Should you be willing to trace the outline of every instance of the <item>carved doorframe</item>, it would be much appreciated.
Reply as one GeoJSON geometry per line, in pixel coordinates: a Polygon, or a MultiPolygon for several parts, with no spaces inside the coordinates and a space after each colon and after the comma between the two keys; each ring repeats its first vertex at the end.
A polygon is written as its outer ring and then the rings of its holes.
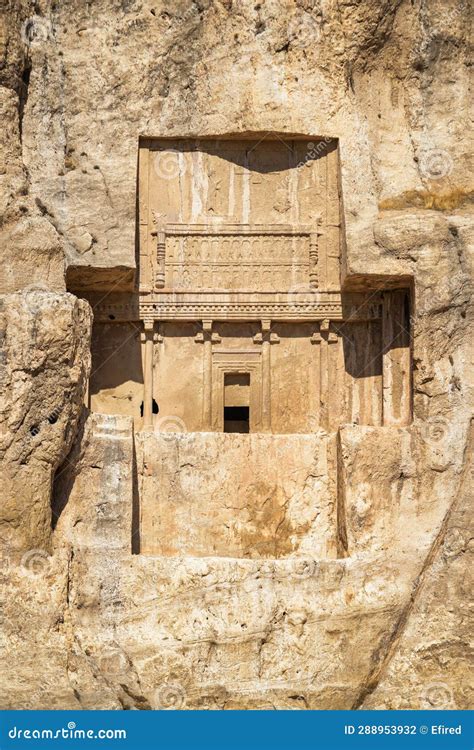
{"type": "Polygon", "coordinates": [[[250,432],[260,432],[262,425],[262,358],[260,350],[240,349],[215,349],[212,355],[212,378],[214,385],[212,397],[212,430],[223,432],[224,428],[224,385],[225,375],[231,373],[250,374],[250,395],[249,399],[250,411],[250,419],[249,428],[250,432]]]}

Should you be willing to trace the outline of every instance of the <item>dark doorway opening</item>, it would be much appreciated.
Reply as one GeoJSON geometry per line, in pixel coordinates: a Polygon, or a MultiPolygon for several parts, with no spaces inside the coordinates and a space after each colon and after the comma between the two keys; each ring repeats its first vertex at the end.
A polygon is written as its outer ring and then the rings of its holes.
{"type": "Polygon", "coordinates": [[[249,406],[230,406],[228,407],[224,407],[224,432],[231,433],[249,433],[249,406]]]}

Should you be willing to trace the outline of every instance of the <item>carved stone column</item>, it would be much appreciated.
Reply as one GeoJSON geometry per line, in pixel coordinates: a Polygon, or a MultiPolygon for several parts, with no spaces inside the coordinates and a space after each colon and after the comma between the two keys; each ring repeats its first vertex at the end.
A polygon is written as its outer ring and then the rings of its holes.
{"type": "Polygon", "coordinates": [[[313,346],[314,355],[312,365],[310,371],[310,412],[309,419],[310,429],[314,429],[321,426],[321,347],[322,337],[318,326],[309,340],[313,346]]]}
{"type": "Polygon", "coordinates": [[[212,320],[203,320],[203,335],[204,357],[203,382],[203,429],[211,432],[212,426],[212,320]]]}
{"type": "Polygon", "coordinates": [[[329,431],[336,428],[338,425],[337,416],[340,405],[336,400],[342,398],[344,394],[338,394],[337,389],[337,352],[338,336],[336,332],[329,330],[327,334],[327,350],[328,354],[327,359],[328,374],[327,379],[327,425],[325,429],[329,431]]]}
{"type": "Polygon", "coordinates": [[[331,418],[329,405],[332,397],[336,396],[334,378],[330,375],[335,372],[337,365],[336,356],[334,356],[333,348],[338,342],[338,337],[336,332],[330,330],[331,323],[326,319],[320,322],[319,332],[314,333],[311,342],[318,345],[319,353],[320,379],[319,392],[320,396],[319,401],[319,425],[324,429],[328,431],[331,427],[331,418]]]}
{"type": "Polygon", "coordinates": [[[328,399],[329,395],[328,391],[329,381],[329,366],[328,337],[330,324],[330,320],[323,320],[320,325],[320,332],[321,336],[320,347],[320,425],[324,430],[328,430],[329,414],[328,399]]]}
{"type": "Polygon", "coordinates": [[[262,407],[262,427],[264,432],[271,432],[271,346],[270,335],[271,321],[267,320],[262,320],[262,407]]]}
{"type": "Polygon", "coordinates": [[[146,320],[144,323],[144,343],[145,347],[144,358],[144,384],[143,413],[144,421],[143,425],[145,430],[153,430],[153,359],[154,337],[154,320],[146,320]]]}

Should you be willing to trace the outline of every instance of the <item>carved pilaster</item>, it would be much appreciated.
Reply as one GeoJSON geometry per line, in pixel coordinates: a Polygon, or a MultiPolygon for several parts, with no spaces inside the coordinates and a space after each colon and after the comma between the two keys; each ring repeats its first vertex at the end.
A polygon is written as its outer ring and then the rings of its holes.
{"type": "Polygon", "coordinates": [[[331,330],[331,322],[327,319],[320,322],[318,335],[313,334],[314,343],[319,343],[319,424],[325,430],[329,430],[330,425],[329,412],[329,404],[331,400],[331,382],[330,373],[332,366],[332,360],[331,351],[329,347],[337,343],[338,339],[337,333],[331,330]]]}
{"type": "Polygon", "coordinates": [[[310,370],[309,386],[310,392],[309,419],[310,429],[315,429],[321,426],[321,348],[322,336],[318,325],[311,337],[310,341],[313,346],[313,355],[310,370]]]}
{"type": "Polygon", "coordinates": [[[142,338],[145,347],[144,358],[144,385],[143,408],[143,417],[144,419],[143,426],[145,430],[153,430],[153,373],[154,327],[154,320],[145,320],[142,338]]]}
{"type": "Polygon", "coordinates": [[[409,306],[409,292],[405,290],[386,291],[383,296],[383,310],[382,327],[383,347],[382,351],[383,415],[383,425],[410,425],[411,417],[411,360],[409,306]]]}
{"type": "Polygon", "coordinates": [[[334,428],[335,417],[339,404],[335,404],[334,394],[337,393],[337,347],[339,338],[336,332],[329,330],[327,335],[328,355],[328,378],[327,407],[327,429],[328,431],[334,428]]]}
{"type": "Polygon", "coordinates": [[[212,345],[221,341],[221,338],[218,333],[212,331],[213,321],[205,318],[202,322],[202,330],[195,337],[195,341],[203,344],[203,412],[202,421],[204,430],[208,431],[212,431],[212,345]]]}
{"type": "Polygon", "coordinates": [[[271,321],[267,320],[262,320],[262,408],[262,426],[264,431],[271,432],[271,330],[271,321]]]}

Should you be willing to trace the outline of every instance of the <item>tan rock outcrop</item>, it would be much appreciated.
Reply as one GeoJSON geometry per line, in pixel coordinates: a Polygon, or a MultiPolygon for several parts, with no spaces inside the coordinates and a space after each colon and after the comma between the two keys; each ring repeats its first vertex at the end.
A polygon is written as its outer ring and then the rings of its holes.
{"type": "MultiPolygon", "coordinates": [[[[198,708],[470,708],[468,591],[472,478],[469,431],[472,402],[472,185],[468,115],[469,3],[401,0],[241,2],[128,0],[9,1],[0,18],[0,237],[2,257],[0,288],[1,627],[0,708],[198,708]],[[326,262],[333,262],[332,292],[341,295],[336,314],[297,336],[283,316],[280,329],[261,315],[262,298],[243,334],[209,315],[180,317],[173,289],[165,325],[160,322],[153,285],[166,279],[160,209],[195,199],[192,215],[211,225],[224,188],[219,176],[220,152],[205,170],[199,163],[173,191],[157,182],[145,207],[154,220],[143,220],[143,186],[137,185],[137,161],[165,138],[222,145],[240,139],[289,141],[297,133],[302,143],[331,143],[333,161],[315,163],[313,192],[294,192],[290,209],[310,195],[307,217],[313,222],[324,201],[326,262]],[[221,394],[209,388],[229,355],[236,375],[261,356],[274,379],[253,380],[249,405],[258,404],[249,435],[222,434],[221,394]],[[94,318],[91,412],[83,404],[90,367],[91,307],[94,318]],[[318,362],[318,376],[306,377],[307,363],[318,362]],[[363,294],[365,318],[353,322],[363,294]],[[220,340],[241,352],[215,351],[220,340]],[[146,225],[146,253],[139,242],[146,225]],[[316,358],[323,343],[324,367],[316,358]]],[[[268,247],[269,228],[289,207],[271,179],[254,183],[271,209],[252,220],[267,223],[252,258],[249,285],[267,295],[254,271],[268,247]]],[[[242,406],[229,379],[230,407],[242,406]]],[[[226,294],[240,284],[231,268],[226,294]]],[[[306,272],[315,251],[301,252],[306,272]]],[[[274,159],[260,173],[276,171],[274,159]]]]}
{"type": "Polygon", "coordinates": [[[0,297],[0,311],[2,338],[1,359],[1,492],[0,531],[6,555],[13,557],[26,553],[33,556],[36,548],[43,552],[49,550],[52,530],[51,505],[51,489],[55,472],[65,459],[72,445],[81,412],[90,364],[89,346],[91,315],[87,303],[69,294],[29,291],[0,297]]]}

